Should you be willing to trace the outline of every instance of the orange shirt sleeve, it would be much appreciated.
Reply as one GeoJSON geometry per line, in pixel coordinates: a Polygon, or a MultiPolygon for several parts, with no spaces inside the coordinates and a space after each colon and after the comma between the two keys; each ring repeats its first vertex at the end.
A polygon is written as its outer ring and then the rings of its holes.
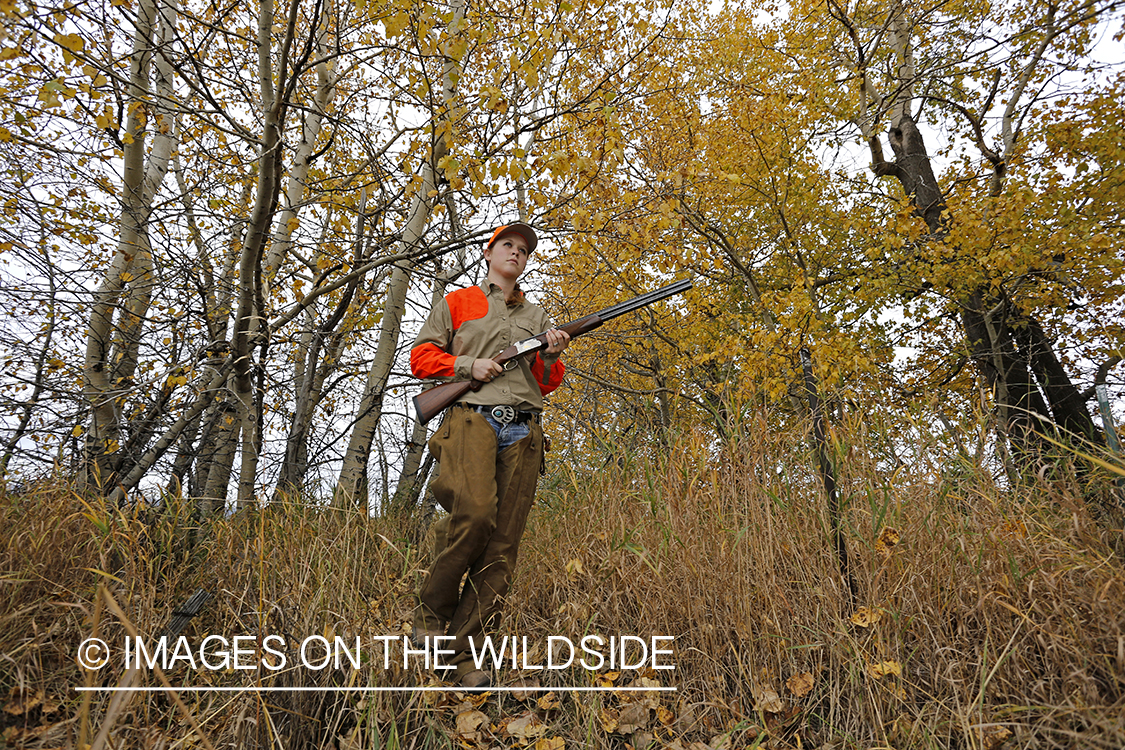
{"type": "Polygon", "coordinates": [[[423,379],[438,377],[454,377],[456,357],[445,350],[450,346],[454,332],[449,305],[443,298],[432,310],[417,337],[411,350],[410,360],[411,370],[416,377],[423,379]]]}
{"type": "Polygon", "coordinates": [[[547,395],[561,385],[566,367],[561,360],[557,360],[548,368],[542,357],[541,353],[537,352],[531,366],[531,370],[542,395],[547,395]]]}
{"type": "Polygon", "coordinates": [[[473,357],[456,355],[449,351],[453,346],[454,336],[465,321],[484,317],[488,312],[488,301],[479,287],[474,286],[452,292],[435,305],[414,342],[410,355],[411,370],[416,377],[423,379],[439,377],[469,377],[473,357]]]}

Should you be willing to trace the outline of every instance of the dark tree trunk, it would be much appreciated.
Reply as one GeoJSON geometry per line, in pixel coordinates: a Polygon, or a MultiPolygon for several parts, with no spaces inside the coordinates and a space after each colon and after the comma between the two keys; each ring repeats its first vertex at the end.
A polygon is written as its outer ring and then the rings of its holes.
{"type": "MultiPolygon", "coordinates": [[[[1036,320],[1022,312],[1003,290],[995,291],[983,286],[960,301],[962,326],[972,359],[994,394],[1004,431],[1016,455],[1027,460],[1038,454],[1042,442],[1039,435],[1049,424],[1100,444],[1102,439],[1087,411],[1079,392],[1064,370],[1055,352],[1053,343],[1036,320]]],[[[876,173],[897,178],[915,207],[915,213],[924,220],[934,239],[943,239],[947,233],[950,217],[945,199],[938,186],[922,136],[911,116],[904,113],[891,131],[889,140],[895,156],[893,164],[875,162],[876,173]]]]}

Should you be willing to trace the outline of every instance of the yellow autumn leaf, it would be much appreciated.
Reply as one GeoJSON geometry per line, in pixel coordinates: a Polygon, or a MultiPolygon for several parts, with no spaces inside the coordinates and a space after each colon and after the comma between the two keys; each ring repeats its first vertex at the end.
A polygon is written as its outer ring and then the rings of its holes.
{"type": "Polygon", "coordinates": [[[873,610],[866,607],[861,607],[851,616],[850,621],[854,624],[863,628],[867,628],[876,623],[882,618],[882,612],[878,610],[873,610]]]}
{"type": "Polygon", "coordinates": [[[60,102],[57,92],[55,90],[44,87],[44,88],[40,90],[37,97],[39,101],[43,102],[44,106],[49,107],[54,107],[59,106],[60,102]]]}
{"type": "Polygon", "coordinates": [[[599,720],[605,732],[610,733],[615,732],[618,726],[618,711],[608,708],[603,708],[599,715],[599,720]]]}
{"type": "Polygon", "coordinates": [[[545,711],[554,710],[560,708],[560,701],[558,697],[553,691],[549,691],[537,699],[537,704],[540,709],[545,711]]]}
{"type": "Polygon", "coordinates": [[[67,50],[73,53],[77,53],[83,50],[85,43],[81,36],[74,34],[55,34],[53,41],[67,50]]]}
{"type": "Polygon", "coordinates": [[[402,34],[409,22],[409,16],[405,13],[397,13],[383,19],[383,24],[388,38],[393,37],[397,37],[402,34]]]}
{"type": "Polygon", "coordinates": [[[616,671],[607,672],[597,676],[595,681],[597,686],[602,687],[609,687],[613,686],[620,676],[620,672],[616,671]]]}
{"type": "Polygon", "coordinates": [[[560,737],[544,737],[537,740],[535,744],[535,750],[564,750],[565,746],[565,740],[560,737]]]}
{"type": "Polygon", "coordinates": [[[902,672],[901,666],[897,661],[889,660],[870,665],[869,672],[874,679],[879,679],[887,675],[901,676],[902,672]]]}
{"type": "Polygon", "coordinates": [[[898,544],[901,538],[900,532],[893,528],[889,527],[884,527],[875,542],[875,548],[877,552],[885,558],[889,558],[891,554],[891,549],[898,544]]]}
{"type": "Polygon", "coordinates": [[[580,559],[574,558],[567,562],[565,568],[566,573],[569,579],[573,580],[584,573],[583,565],[580,559]]]}

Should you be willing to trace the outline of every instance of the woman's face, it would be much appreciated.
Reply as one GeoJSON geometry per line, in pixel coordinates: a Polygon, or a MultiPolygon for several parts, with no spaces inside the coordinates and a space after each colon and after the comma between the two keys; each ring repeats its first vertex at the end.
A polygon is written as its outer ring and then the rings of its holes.
{"type": "Polygon", "coordinates": [[[529,256],[528,244],[522,236],[514,232],[503,235],[492,244],[485,252],[485,260],[489,265],[490,273],[495,272],[508,279],[518,279],[525,269],[529,256]]]}

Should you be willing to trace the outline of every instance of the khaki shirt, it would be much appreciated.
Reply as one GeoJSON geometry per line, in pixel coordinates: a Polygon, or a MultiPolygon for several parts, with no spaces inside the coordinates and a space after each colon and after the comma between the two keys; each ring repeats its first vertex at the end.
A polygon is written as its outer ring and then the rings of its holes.
{"type": "MultiPolygon", "coordinates": [[[[513,344],[548,330],[552,327],[545,312],[519,295],[521,300],[509,306],[500,287],[486,280],[481,286],[459,290],[449,294],[433,308],[412,346],[411,366],[415,375],[422,378],[438,377],[453,380],[471,380],[471,367],[476,358],[492,358],[513,344]]],[[[561,384],[564,367],[558,360],[548,366],[538,352],[533,356],[518,358],[516,367],[482,386],[479,391],[467,393],[463,400],[474,405],[510,404],[520,410],[540,412],[543,407],[543,396],[561,384]]]]}

